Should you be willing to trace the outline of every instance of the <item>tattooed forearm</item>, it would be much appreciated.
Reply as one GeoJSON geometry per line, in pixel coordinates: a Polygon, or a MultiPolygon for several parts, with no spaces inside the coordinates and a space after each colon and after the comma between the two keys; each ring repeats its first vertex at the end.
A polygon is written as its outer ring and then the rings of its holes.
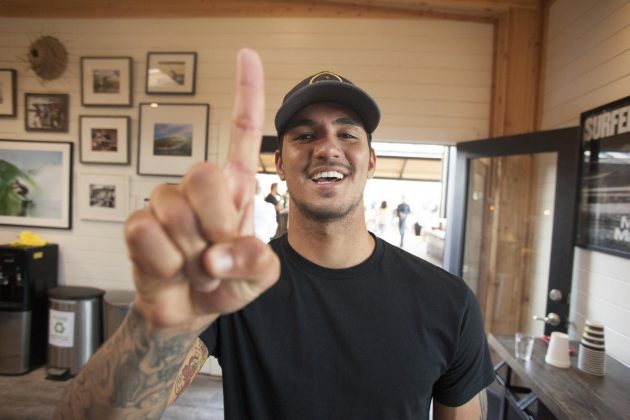
{"type": "Polygon", "coordinates": [[[148,331],[145,321],[133,307],[128,316],[116,333],[107,341],[69,385],[64,394],[55,414],[54,419],[111,418],[159,418],[166,407],[177,374],[189,349],[196,339],[198,331],[175,332],[171,331],[148,331]]]}
{"type": "Polygon", "coordinates": [[[188,357],[176,378],[174,389],[174,394],[171,399],[175,401],[194,379],[209,356],[208,350],[201,340],[197,340],[193,348],[190,352],[188,357]]]}

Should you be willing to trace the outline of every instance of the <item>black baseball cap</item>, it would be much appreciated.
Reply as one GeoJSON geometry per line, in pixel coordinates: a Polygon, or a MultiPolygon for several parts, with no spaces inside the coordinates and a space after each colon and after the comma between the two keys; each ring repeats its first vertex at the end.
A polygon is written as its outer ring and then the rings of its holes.
{"type": "Polygon", "coordinates": [[[322,71],[306,78],[298,84],[286,94],[275,118],[275,124],[280,144],[282,140],[282,136],[290,119],[298,112],[305,107],[316,102],[332,102],[344,105],[353,110],[361,119],[367,133],[371,135],[378,125],[380,120],[380,111],[375,101],[363,90],[344,77],[328,71],[322,71]]]}

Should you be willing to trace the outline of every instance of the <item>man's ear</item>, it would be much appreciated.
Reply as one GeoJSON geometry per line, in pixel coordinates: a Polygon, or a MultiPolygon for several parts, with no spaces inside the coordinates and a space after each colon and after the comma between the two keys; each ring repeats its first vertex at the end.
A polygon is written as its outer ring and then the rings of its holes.
{"type": "Polygon", "coordinates": [[[375,151],[371,146],[370,148],[370,153],[368,169],[368,179],[371,179],[374,175],[376,167],[376,156],[375,151]]]}
{"type": "Polygon", "coordinates": [[[275,164],[277,173],[279,177],[282,181],[286,181],[285,176],[282,158],[281,156],[281,152],[278,150],[276,150],[275,155],[275,164]]]}

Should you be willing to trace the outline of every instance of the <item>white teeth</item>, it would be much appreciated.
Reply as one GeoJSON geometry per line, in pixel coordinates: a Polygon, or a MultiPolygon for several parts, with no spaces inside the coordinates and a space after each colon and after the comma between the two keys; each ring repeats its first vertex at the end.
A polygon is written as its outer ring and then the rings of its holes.
{"type": "Polygon", "coordinates": [[[335,171],[326,171],[324,172],[316,173],[312,180],[316,180],[324,178],[335,178],[339,180],[343,179],[344,175],[339,172],[335,171]]]}

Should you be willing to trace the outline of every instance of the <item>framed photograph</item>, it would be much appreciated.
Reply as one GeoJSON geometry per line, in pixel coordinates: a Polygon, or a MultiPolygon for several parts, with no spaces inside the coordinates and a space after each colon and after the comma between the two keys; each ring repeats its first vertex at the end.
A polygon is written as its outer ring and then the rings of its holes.
{"type": "Polygon", "coordinates": [[[80,219],[114,221],[123,221],[128,217],[129,203],[129,186],[128,177],[124,175],[111,175],[81,174],[79,180],[78,201],[79,215],[80,219]]]}
{"type": "Polygon", "coordinates": [[[15,117],[17,114],[17,72],[13,69],[0,69],[0,117],[15,117]]]}
{"type": "Polygon", "coordinates": [[[124,116],[90,116],[82,115],[79,120],[80,124],[80,163],[87,163],[116,164],[127,165],[130,161],[130,117],[124,116]]]}
{"type": "Polygon", "coordinates": [[[630,96],[585,112],[581,114],[581,126],[583,153],[582,160],[577,241],[578,246],[630,259],[630,131],[627,123],[630,116],[630,96]]]}
{"type": "Polygon", "coordinates": [[[83,106],[98,106],[121,107],[128,107],[132,106],[132,57],[81,57],[81,100],[83,106]]]}
{"type": "Polygon", "coordinates": [[[55,132],[68,132],[69,122],[69,94],[51,94],[25,93],[25,131],[55,132]]]}
{"type": "Polygon", "coordinates": [[[197,53],[193,52],[148,52],[147,58],[146,94],[153,94],[193,95],[195,91],[196,67],[197,53]]]}
{"type": "Polygon", "coordinates": [[[0,140],[0,224],[7,225],[67,229],[71,228],[71,216],[73,143],[67,142],[53,142],[0,140]]]}
{"type": "Polygon", "coordinates": [[[182,176],[192,164],[206,160],[209,108],[209,104],[169,104],[141,103],[139,114],[139,132],[138,175],[159,175],[182,176]]]}

